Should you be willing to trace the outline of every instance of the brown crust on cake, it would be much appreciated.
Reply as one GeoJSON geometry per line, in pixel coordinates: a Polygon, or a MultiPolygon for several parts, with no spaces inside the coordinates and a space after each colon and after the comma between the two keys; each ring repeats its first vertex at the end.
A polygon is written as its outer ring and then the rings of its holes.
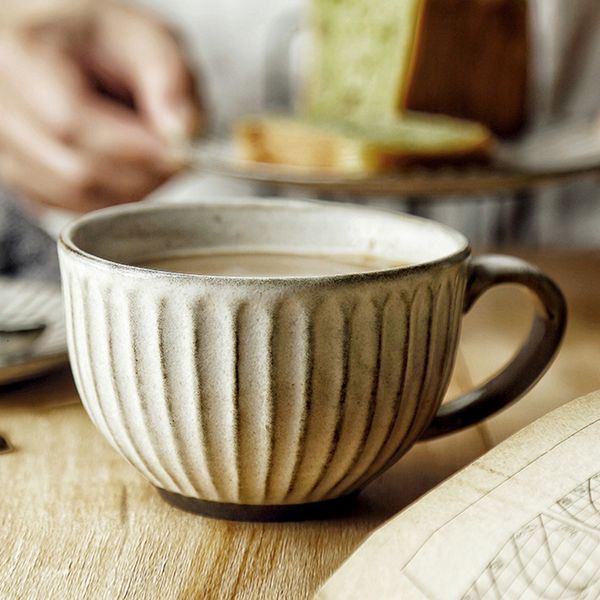
{"type": "Polygon", "coordinates": [[[402,156],[398,155],[382,153],[376,171],[382,174],[388,174],[419,166],[432,168],[448,166],[483,165],[489,164],[491,155],[488,147],[480,146],[482,147],[459,153],[428,155],[406,155],[402,156]]]}
{"type": "Polygon", "coordinates": [[[400,109],[442,113],[482,122],[498,135],[509,136],[518,133],[525,123],[529,51],[529,32],[526,0],[424,0],[423,12],[420,17],[411,74],[404,96],[399,99],[400,109]]]}
{"type": "Polygon", "coordinates": [[[398,92],[399,106],[401,110],[405,110],[408,104],[408,99],[410,87],[409,82],[411,82],[415,74],[417,66],[417,59],[418,53],[414,50],[419,47],[422,35],[423,24],[425,16],[425,10],[426,0],[422,0],[419,3],[418,15],[416,20],[412,43],[412,47],[409,64],[405,78],[405,82],[401,82],[401,88],[398,92]]]}

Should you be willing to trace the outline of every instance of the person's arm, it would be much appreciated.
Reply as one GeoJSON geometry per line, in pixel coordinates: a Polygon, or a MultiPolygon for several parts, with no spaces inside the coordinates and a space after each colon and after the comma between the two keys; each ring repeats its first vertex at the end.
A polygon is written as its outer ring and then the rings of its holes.
{"type": "Polygon", "coordinates": [[[169,30],[157,17],[113,0],[51,0],[32,0],[29,4],[14,0],[2,0],[0,18],[0,181],[36,201],[76,211],[87,211],[107,205],[137,200],[145,196],[176,170],[168,149],[176,142],[192,135],[199,126],[201,115],[194,81],[181,48],[169,30]]]}

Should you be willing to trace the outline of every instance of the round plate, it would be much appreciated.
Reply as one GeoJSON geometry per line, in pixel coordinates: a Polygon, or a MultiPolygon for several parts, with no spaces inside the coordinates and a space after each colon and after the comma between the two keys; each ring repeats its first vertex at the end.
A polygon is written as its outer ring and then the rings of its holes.
{"type": "Polygon", "coordinates": [[[33,344],[31,351],[28,355],[8,364],[0,364],[0,385],[11,383],[39,376],[67,363],[68,359],[63,305],[60,287],[56,284],[19,279],[0,278],[0,323],[7,325],[14,323],[46,323],[46,329],[33,344]]]}
{"type": "Polygon", "coordinates": [[[460,194],[466,195],[518,190],[574,178],[600,170],[600,157],[577,164],[573,163],[557,166],[557,160],[549,168],[521,169],[499,161],[499,156],[506,157],[506,147],[500,147],[498,154],[489,165],[426,167],[414,167],[393,175],[379,176],[344,175],[290,166],[277,165],[244,160],[237,156],[235,146],[231,140],[207,140],[191,149],[188,158],[193,167],[216,174],[280,188],[301,188],[311,191],[352,196],[387,196],[424,197],[460,194]]]}

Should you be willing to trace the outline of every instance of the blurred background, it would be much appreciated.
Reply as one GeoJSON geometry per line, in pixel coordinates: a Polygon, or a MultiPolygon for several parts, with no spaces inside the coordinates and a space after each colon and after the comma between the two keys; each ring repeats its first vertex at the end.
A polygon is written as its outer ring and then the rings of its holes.
{"type": "MultiPolygon", "coordinates": [[[[195,0],[146,0],[133,3],[117,0],[55,0],[22,2],[3,0],[0,20],[0,273],[57,277],[52,238],[71,215],[113,204],[146,199],[186,200],[218,195],[275,194],[281,190],[186,169],[177,159],[177,147],[203,131],[215,136],[227,136],[236,120],[248,114],[288,110],[296,103],[311,43],[307,30],[309,3],[299,0],[222,0],[219,4],[195,0]]],[[[600,136],[600,6],[593,0],[570,0],[568,10],[562,0],[472,0],[472,4],[509,12],[513,20],[479,36],[490,44],[505,31],[512,31],[499,56],[507,56],[508,67],[497,61],[496,71],[505,88],[521,94],[520,81],[525,81],[519,137],[559,123],[585,123],[600,136]],[[511,47],[524,49],[523,61],[511,59],[511,47]],[[526,26],[514,28],[514,18],[522,11],[526,26]]],[[[467,234],[476,245],[596,248],[600,242],[599,182],[594,173],[564,183],[495,193],[416,198],[381,196],[367,201],[445,221],[467,234]]],[[[451,41],[461,36],[461,24],[456,15],[456,0],[431,0],[451,41]]],[[[486,57],[481,53],[472,56],[456,55],[457,86],[481,74],[486,57]]],[[[497,96],[497,111],[502,114],[509,95],[497,96]]]]}
{"type": "MultiPolygon", "coordinates": [[[[357,202],[408,212],[442,221],[466,234],[478,252],[490,249],[524,257],[553,277],[567,296],[570,314],[564,345],[550,371],[523,401],[470,432],[470,442],[454,444],[451,454],[441,440],[420,447],[433,470],[419,470],[425,490],[447,474],[456,453],[470,460],[527,423],[568,400],[599,388],[598,343],[600,336],[600,152],[594,167],[567,179],[544,178],[544,185],[497,186],[484,192],[471,185],[468,193],[390,194],[388,189],[349,194],[339,190],[275,185],[242,176],[228,177],[189,161],[185,150],[201,139],[230,140],[237,123],[247,115],[297,112],[305,100],[314,41],[314,14],[334,6],[351,14],[347,27],[373,64],[389,60],[373,31],[383,27],[392,38],[405,23],[384,19],[387,10],[409,4],[425,11],[418,38],[414,72],[420,86],[409,108],[473,119],[490,128],[500,144],[521,143],[554,129],[572,141],[555,152],[554,163],[573,162],[578,146],[600,141],[600,3],[596,0],[397,0],[137,0],[0,0],[0,333],[41,323],[38,340],[30,353],[0,362],[0,385],[10,398],[10,385],[67,364],[66,338],[55,241],[62,226],[82,213],[124,202],[200,201],[224,196],[285,195],[357,202]]],[[[527,292],[511,287],[486,294],[466,318],[450,397],[469,389],[506,363],[529,328],[533,311],[527,292]]],[[[49,377],[31,397],[41,397],[65,384],[49,377]]],[[[352,77],[352,64],[340,50],[339,73],[352,77]]],[[[417,171],[425,184],[439,176],[439,169],[417,171]]],[[[363,71],[360,89],[370,88],[363,71]]],[[[407,171],[393,174],[400,181],[407,171]]]]}

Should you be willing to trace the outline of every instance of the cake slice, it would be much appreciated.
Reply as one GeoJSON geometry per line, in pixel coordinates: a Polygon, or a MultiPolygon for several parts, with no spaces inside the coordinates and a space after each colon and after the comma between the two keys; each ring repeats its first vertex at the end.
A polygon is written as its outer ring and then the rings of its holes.
{"type": "Polygon", "coordinates": [[[308,114],[327,118],[366,119],[386,119],[407,109],[447,114],[482,122],[498,135],[513,135],[521,129],[526,115],[526,90],[529,55],[528,11],[527,0],[311,0],[311,25],[313,36],[313,51],[304,108],[308,114]]]}
{"type": "Polygon", "coordinates": [[[306,113],[315,116],[355,119],[390,119],[396,115],[410,75],[424,5],[422,0],[311,0],[312,59],[306,101],[306,113]]]}
{"type": "Polygon", "coordinates": [[[347,174],[371,174],[388,172],[412,164],[460,162],[482,160],[488,156],[492,143],[492,136],[489,130],[480,124],[450,117],[409,112],[398,118],[367,124],[357,121],[299,117],[262,117],[248,118],[239,122],[235,131],[235,137],[244,159],[260,162],[280,164],[313,170],[337,172],[347,174]]]}

